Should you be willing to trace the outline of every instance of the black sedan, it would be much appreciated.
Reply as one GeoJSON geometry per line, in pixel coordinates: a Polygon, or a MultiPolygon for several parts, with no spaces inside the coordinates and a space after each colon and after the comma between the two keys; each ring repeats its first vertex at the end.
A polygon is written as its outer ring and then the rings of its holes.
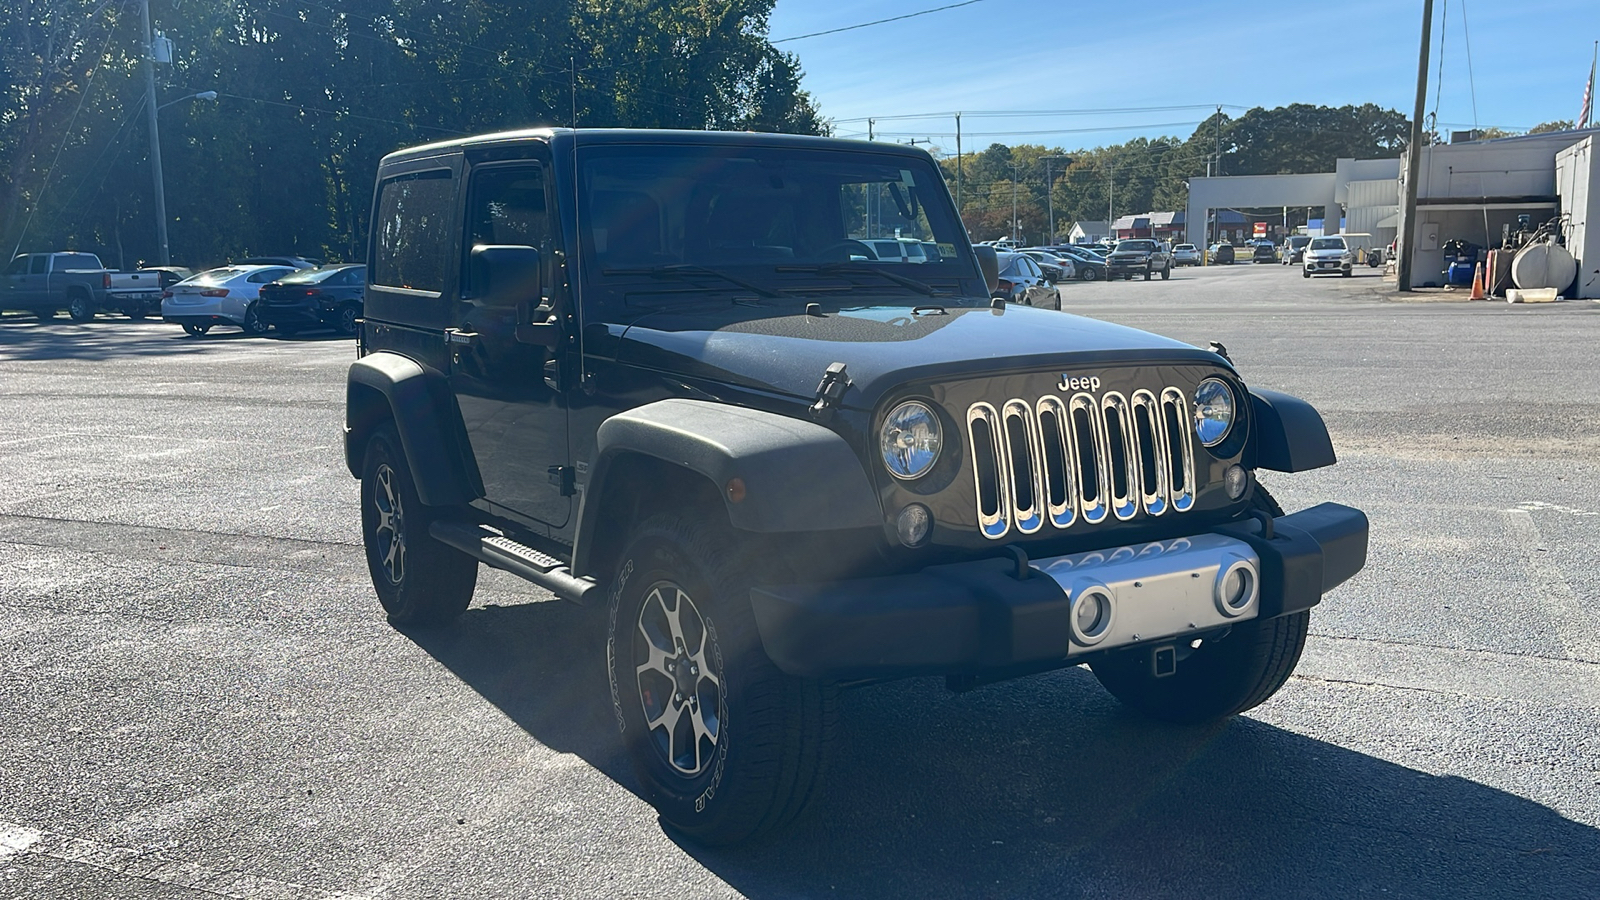
{"type": "Polygon", "coordinates": [[[353,336],[362,315],[366,267],[360,264],[332,264],[298,271],[262,286],[257,304],[258,317],[262,323],[272,326],[280,335],[288,336],[304,330],[319,328],[331,328],[346,336],[353,336]]]}
{"type": "Polygon", "coordinates": [[[1058,291],[1044,275],[1038,264],[1030,257],[1021,253],[1004,252],[998,254],[999,270],[999,285],[993,296],[1014,303],[1060,310],[1060,296],[1058,291]]]}
{"type": "Polygon", "coordinates": [[[1077,277],[1084,281],[1106,280],[1108,276],[1108,264],[1105,258],[1086,248],[1071,246],[1054,246],[1046,249],[1050,252],[1068,259],[1073,262],[1077,277]]]}

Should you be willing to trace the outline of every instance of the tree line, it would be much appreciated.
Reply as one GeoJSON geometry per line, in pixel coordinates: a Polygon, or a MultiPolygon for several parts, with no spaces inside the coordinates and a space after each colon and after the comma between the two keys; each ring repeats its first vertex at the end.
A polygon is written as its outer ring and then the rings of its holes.
{"type": "MultiPolygon", "coordinates": [[[[330,259],[361,258],[374,173],[380,156],[401,147],[473,133],[547,125],[655,127],[824,133],[826,125],[801,83],[798,61],[768,41],[768,20],[774,0],[548,0],[150,0],[151,21],[176,47],[172,63],[156,65],[160,132],[173,263],[201,266],[252,254],[297,254],[330,259]],[[217,100],[190,99],[211,90],[217,100]]],[[[156,258],[139,0],[11,0],[0,12],[0,242],[6,250],[75,248],[99,252],[109,265],[127,267],[156,258]]]]}
{"type": "MultiPolygon", "coordinates": [[[[1337,159],[1398,157],[1410,140],[1410,121],[1401,113],[1369,104],[1334,107],[1295,104],[1271,109],[1256,107],[1235,118],[1219,111],[1185,137],[1140,138],[1116,145],[1074,150],[1030,144],[1008,146],[1000,143],[960,157],[962,217],[974,239],[990,239],[1011,233],[1014,208],[1021,232],[1030,242],[1049,238],[1049,211],[1053,205],[1058,238],[1064,238],[1074,221],[1095,221],[1152,211],[1181,211],[1187,207],[1187,180],[1211,174],[1234,175],[1302,174],[1333,171],[1337,159]]],[[[940,160],[948,181],[954,185],[959,167],[955,156],[940,160]]],[[[1571,129],[1570,121],[1538,125],[1531,133],[1571,129]]],[[[1425,140],[1436,143],[1440,136],[1429,131],[1425,140]]],[[[1505,136],[1508,132],[1494,132],[1483,137],[1505,136]]]]}

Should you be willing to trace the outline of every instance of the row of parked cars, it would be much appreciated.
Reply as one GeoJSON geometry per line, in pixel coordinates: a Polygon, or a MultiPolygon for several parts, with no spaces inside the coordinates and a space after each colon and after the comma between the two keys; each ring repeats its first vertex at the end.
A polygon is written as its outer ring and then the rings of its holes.
{"type": "Polygon", "coordinates": [[[0,311],[15,310],[48,320],[64,309],[74,321],[86,322],[102,311],[118,312],[137,320],[158,314],[197,337],[219,326],[237,327],[254,335],[274,330],[285,336],[322,327],[346,335],[354,335],[363,309],[365,266],[358,264],[327,264],[301,257],[254,257],[197,273],[184,267],[147,267],[134,272],[114,272],[106,268],[95,254],[70,251],[16,255],[0,276],[0,311]]]}

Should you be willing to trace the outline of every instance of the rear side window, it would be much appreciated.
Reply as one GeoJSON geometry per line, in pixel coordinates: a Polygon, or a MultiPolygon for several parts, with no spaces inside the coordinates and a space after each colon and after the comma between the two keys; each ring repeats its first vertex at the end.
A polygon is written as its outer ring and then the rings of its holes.
{"type": "Polygon", "coordinates": [[[56,258],[56,266],[57,270],[78,269],[87,269],[96,270],[104,268],[97,256],[89,254],[62,254],[56,258]]]}
{"type": "Polygon", "coordinates": [[[30,270],[30,274],[46,274],[48,271],[48,257],[44,255],[38,255],[31,258],[30,270]]]}
{"type": "Polygon", "coordinates": [[[448,170],[436,170],[392,179],[382,184],[377,220],[373,225],[377,239],[372,280],[374,284],[437,293],[443,293],[452,242],[451,224],[455,195],[455,183],[448,170]]]}

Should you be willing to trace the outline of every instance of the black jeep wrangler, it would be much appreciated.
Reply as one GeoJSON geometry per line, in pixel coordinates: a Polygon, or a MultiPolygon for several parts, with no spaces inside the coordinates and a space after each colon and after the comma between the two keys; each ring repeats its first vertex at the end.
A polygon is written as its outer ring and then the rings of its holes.
{"type": "Polygon", "coordinates": [[[1328,503],[1287,516],[1254,478],[1259,468],[1294,473],[1335,462],[1321,417],[1301,400],[1246,385],[1224,355],[1115,325],[993,299],[995,251],[969,244],[939,170],[925,151],[895,145],[762,134],[541,130],[483,136],[400,151],[382,160],[374,199],[365,318],[348,380],[346,446],[349,471],[361,480],[361,522],[374,589],[393,623],[412,627],[447,624],[469,607],[480,562],[512,572],[565,599],[603,609],[607,635],[592,651],[610,670],[609,705],[645,792],[669,824],[702,842],[734,843],[789,821],[816,791],[841,687],[917,675],[944,675],[953,690],[1082,663],[1120,700],[1158,719],[1190,724],[1232,715],[1267,700],[1290,676],[1306,639],[1309,608],[1365,564],[1368,527],[1361,511],[1328,503]],[[938,258],[879,260],[862,241],[896,236],[937,243],[938,258]]]}

